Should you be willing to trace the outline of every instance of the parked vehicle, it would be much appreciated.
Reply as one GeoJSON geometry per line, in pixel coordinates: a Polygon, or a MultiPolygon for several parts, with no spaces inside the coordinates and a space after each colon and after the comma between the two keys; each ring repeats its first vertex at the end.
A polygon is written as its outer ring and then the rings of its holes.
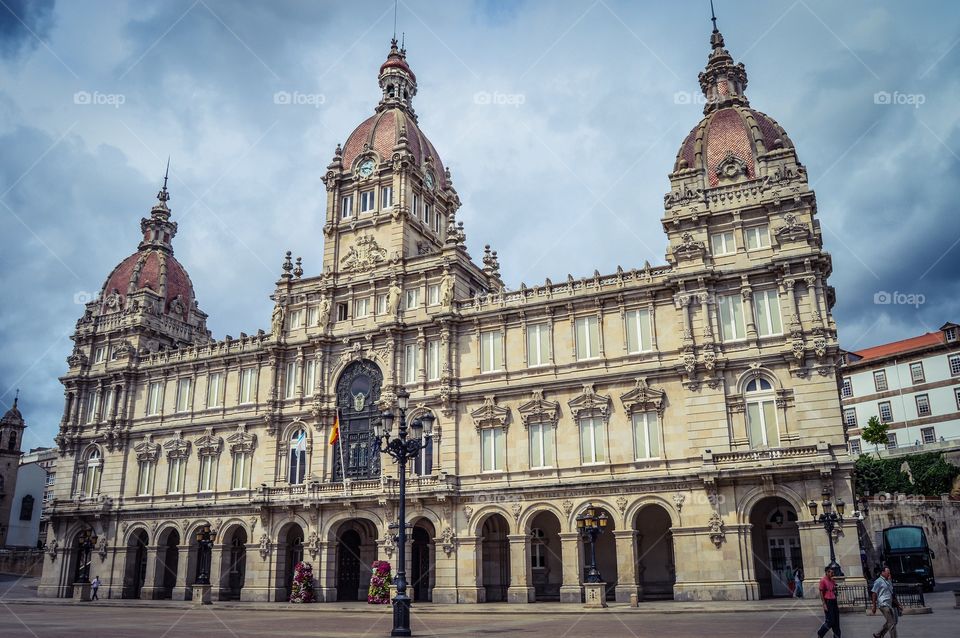
{"type": "Polygon", "coordinates": [[[929,547],[924,529],[918,526],[906,525],[899,525],[883,529],[883,562],[890,567],[894,581],[904,583],[920,583],[927,592],[934,591],[935,579],[932,561],[935,557],[934,553],[929,547]]]}

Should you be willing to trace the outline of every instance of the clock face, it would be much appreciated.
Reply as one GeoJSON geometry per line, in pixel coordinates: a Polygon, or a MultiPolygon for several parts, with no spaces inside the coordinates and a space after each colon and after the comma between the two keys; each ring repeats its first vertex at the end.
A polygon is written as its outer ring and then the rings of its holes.
{"type": "Polygon", "coordinates": [[[358,168],[358,172],[359,176],[364,177],[369,177],[373,172],[375,164],[372,159],[366,159],[361,162],[358,168]]]}
{"type": "Polygon", "coordinates": [[[428,171],[425,176],[425,183],[428,188],[432,190],[435,185],[435,180],[432,172],[428,171]]]}

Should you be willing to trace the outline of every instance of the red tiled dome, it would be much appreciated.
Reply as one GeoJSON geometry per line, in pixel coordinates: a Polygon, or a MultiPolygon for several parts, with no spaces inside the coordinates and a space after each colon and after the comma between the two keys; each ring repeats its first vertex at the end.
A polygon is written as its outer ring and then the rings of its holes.
{"type": "Polygon", "coordinates": [[[390,57],[380,66],[380,75],[388,68],[398,68],[403,70],[410,75],[411,79],[416,83],[416,77],[405,60],[405,59],[397,57],[390,57]]]}
{"type": "Polygon", "coordinates": [[[172,314],[185,321],[195,298],[192,283],[186,271],[174,256],[164,251],[152,248],[145,248],[127,257],[112,271],[105,284],[101,293],[102,311],[107,312],[106,304],[108,297],[114,293],[119,294],[120,302],[117,308],[124,308],[128,293],[147,288],[159,294],[162,285],[165,284],[164,314],[172,314]],[[180,305],[171,303],[179,297],[180,305]]]}

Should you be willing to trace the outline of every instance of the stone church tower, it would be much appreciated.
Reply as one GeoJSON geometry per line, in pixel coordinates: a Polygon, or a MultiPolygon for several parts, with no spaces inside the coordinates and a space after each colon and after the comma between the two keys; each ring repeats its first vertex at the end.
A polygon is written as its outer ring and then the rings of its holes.
{"type": "Polygon", "coordinates": [[[19,463],[22,452],[22,441],[26,424],[18,408],[18,398],[19,390],[14,401],[12,407],[6,411],[0,420],[0,547],[5,546],[8,529],[8,522],[14,506],[13,500],[15,495],[19,463]]]}

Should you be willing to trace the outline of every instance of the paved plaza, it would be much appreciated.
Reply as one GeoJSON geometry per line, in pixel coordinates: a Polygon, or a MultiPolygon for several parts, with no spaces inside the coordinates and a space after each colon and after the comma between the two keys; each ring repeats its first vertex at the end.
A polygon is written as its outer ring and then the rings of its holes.
{"type": "MultiPolygon", "coordinates": [[[[208,638],[255,636],[368,637],[389,636],[392,618],[388,606],[372,607],[365,604],[323,604],[303,605],[226,603],[200,607],[185,602],[104,600],[88,603],[34,598],[31,583],[0,576],[0,634],[5,638],[50,638],[68,636],[126,638],[190,636],[208,638]]],[[[617,605],[605,610],[581,610],[569,605],[536,604],[528,605],[418,605],[413,612],[413,629],[416,636],[547,636],[558,638],[588,634],[606,638],[651,636],[676,637],[813,637],[820,620],[815,601],[772,600],[755,602],[705,603],[646,603],[637,609],[617,605]]],[[[960,611],[953,609],[953,594],[946,588],[927,597],[933,614],[905,616],[900,623],[901,638],[955,635],[960,611]]],[[[844,636],[867,637],[879,628],[881,618],[849,613],[842,616],[844,636]]]]}

